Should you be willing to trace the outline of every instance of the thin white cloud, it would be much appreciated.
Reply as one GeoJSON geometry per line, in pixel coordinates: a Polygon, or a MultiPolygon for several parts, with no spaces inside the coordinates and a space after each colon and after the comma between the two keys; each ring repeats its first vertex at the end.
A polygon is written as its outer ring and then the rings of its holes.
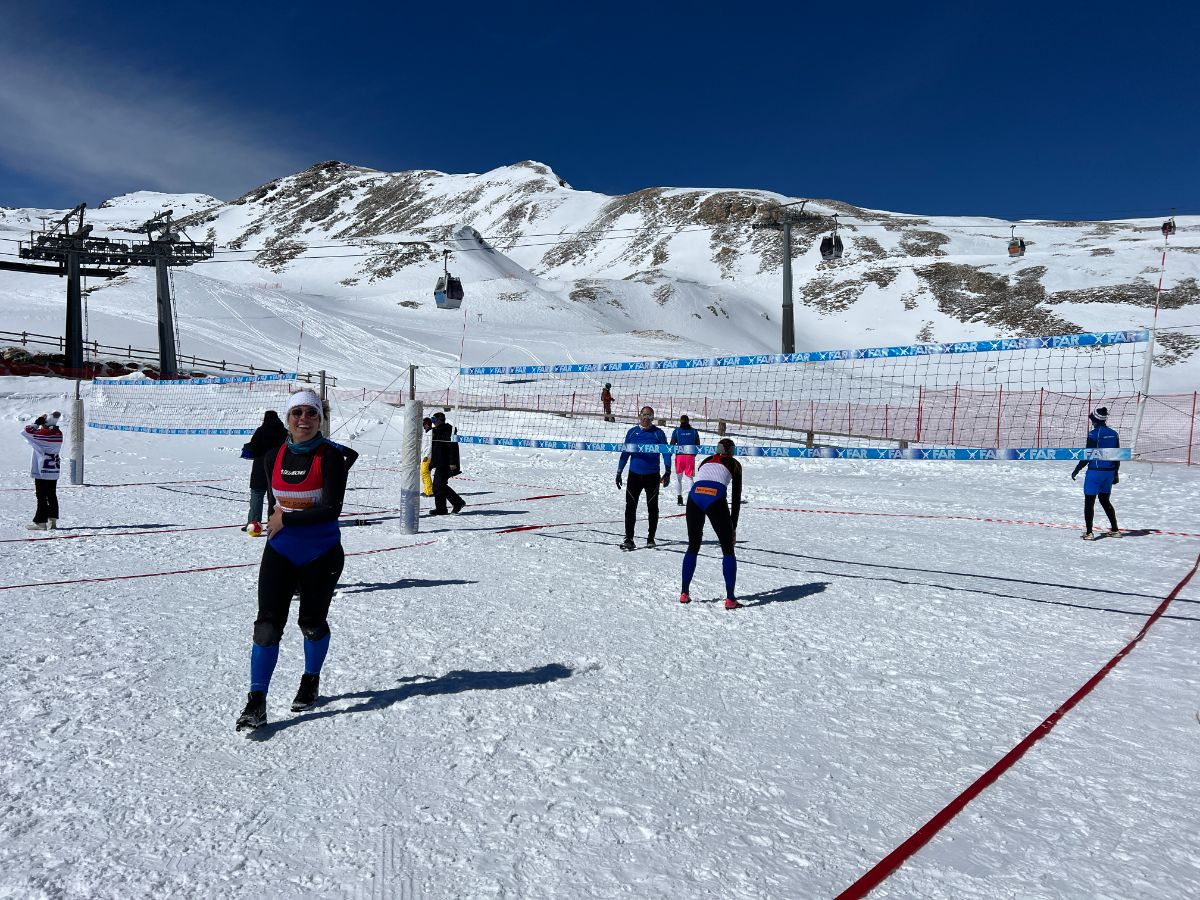
{"type": "Polygon", "coordinates": [[[11,170],[83,189],[92,197],[140,189],[174,192],[204,192],[228,200],[259,184],[290,173],[310,163],[271,140],[262,124],[243,110],[227,110],[201,96],[195,85],[168,80],[153,72],[134,72],[115,66],[78,65],[66,71],[60,63],[29,55],[10,41],[0,40],[0,160],[11,170]]]}

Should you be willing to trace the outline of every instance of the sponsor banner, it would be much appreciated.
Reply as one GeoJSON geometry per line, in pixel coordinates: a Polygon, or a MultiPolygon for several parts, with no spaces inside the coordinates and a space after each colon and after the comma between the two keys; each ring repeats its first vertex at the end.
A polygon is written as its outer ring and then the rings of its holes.
{"type": "Polygon", "coordinates": [[[169,428],[123,425],[118,425],[105,423],[87,422],[87,427],[108,430],[162,434],[187,435],[253,435],[255,428],[169,428]]]}
{"type": "Polygon", "coordinates": [[[209,377],[194,379],[161,380],[145,379],[98,378],[92,379],[92,384],[97,385],[130,386],[193,386],[293,380],[297,377],[296,373],[281,373],[283,374],[209,377]]]}
{"type": "MultiPolygon", "coordinates": [[[[759,446],[738,446],[735,456],[805,459],[926,460],[971,461],[1078,461],[1091,459],[1124,461],[1132,459],[1130,448],[1093,449],[1081,448],[1006,448],[920,447],[898,448],[759,446]]],[[[539,449],[665,454],[672,455],[680,448],[675,445],[627,444],[619,442],[576,441],[508,438],[458,434],[457,443],[539,449]]],[[[699,454],[710,455],[720,452],[716,444],[687,448],[690,455],[698,450],[699,454]]]]}
{"type": "Polygon", "coordinates": [[[510,375],[555,375],[581,373],[601,373],[827,362],[861,359],[878,359],[957,354],[1086,347],[1145,342],[1150,338],[1147,329],[1043,337],[1011,338],[872,348],[818,351],[800,353],[729,356],[684,359],[504,367],[460,367],[460,375],[485,376],[510,375]]]}

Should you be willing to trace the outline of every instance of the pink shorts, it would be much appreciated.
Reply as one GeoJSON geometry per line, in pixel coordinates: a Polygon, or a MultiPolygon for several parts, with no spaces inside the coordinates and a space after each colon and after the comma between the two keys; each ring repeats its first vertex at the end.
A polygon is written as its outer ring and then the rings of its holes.
{"type": "Polygon", "coordinates": [[[695,460],[697,458],[693,455],[681,455],[677,454],[674,458],[675,462],[675,472],[682,474],[690,478],[694,478],[695,470],[695,460]]]}

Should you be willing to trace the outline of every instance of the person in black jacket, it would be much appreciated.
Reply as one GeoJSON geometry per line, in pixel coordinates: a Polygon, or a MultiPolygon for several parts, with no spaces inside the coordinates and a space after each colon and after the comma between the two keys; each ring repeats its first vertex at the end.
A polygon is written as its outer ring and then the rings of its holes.
{"type": "Polygon", "coordinates": [[[454,513],[460,512],[465,505],[465,501],[449,486],[449,478],[461,473],[460,464],[459,445],[454,441],[452,425],[446,421],[445,414],[441,412],[433,413],[432,443],[430,456],[433,473],[433,481],[435,508],[429,515],[444,515],[448,513],[447,506],[448,500],[454,513]]]}
{"type": "Polygon", "coordinates": [[[262,521],[263,504],[267,493],[268,480],[264,465],[264,458],[268,452],[282,445],[288,437],[287,429],[274,410],[267,410],[264,414],[263,422],[255,431],[249,442],[243,445],[241,453],[242,458],[253,460],[250,479],[250,503],[246,525],[262,521]]]}

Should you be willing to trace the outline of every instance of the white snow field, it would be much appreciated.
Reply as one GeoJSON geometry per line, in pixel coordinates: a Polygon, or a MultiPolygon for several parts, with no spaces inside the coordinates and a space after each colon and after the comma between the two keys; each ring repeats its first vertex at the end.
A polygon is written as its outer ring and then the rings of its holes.
{"type": "Polygon", "coordinates": [[[1151,616],[1194,567],[1200,547],[1200,474],[1181,466],[1127,463],[1113,496],[1126,537],[1080,541],[1082,493],[1067,464],[746,460],[738,587],[746,609],[724,610],[718,547],[705,543],[689,607],[677,603],[684,528],[672,490],[665,491],[659,549],[620,553],[622,503],[611,455],[464,447],[463,514],[424,521],[418,536],[398,532],[398,428],[382,424],[359,435],[346,512],[379,522],[343,530],[348,560],[330,616],[333,635],[318,708],[297,715],[286,711],[303,666],[299,631],[289,624],[269,701],[270,724],[249,738],[233,729],[246,692],[260,542],[243,534],[249,464],[237,457],[242,439],[88,431],[87,486],[60,485],[61,532],[26,532],[34,506],[21,424],[63,401],[68,381],[0,379],[0,447],[3,451],[0,581],[5,633],[0,661],[0,898],[248,897],[457,898],[826,898],[846,890],[1025,739],[1150,624],[1145,637],[1032,747],[870,894],[880,898],[1187,898],[1200,882],[1196,811],[1200,803],[1200,586],[1190,582],[1153,622],[1151,616]]]}

